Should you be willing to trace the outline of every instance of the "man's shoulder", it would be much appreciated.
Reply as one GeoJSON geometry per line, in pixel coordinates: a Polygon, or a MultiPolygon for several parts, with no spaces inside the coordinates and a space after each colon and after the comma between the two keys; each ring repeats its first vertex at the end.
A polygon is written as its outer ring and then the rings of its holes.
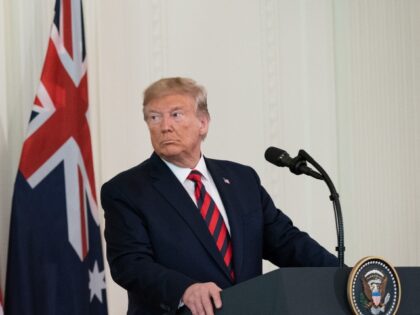
{"type": "Polygon", "coordinates": [[[208,167],[210,169],[218,168],[218,169],[228,173],[232,173],[246,174],[250,175],[251,174],[256,175],[256,173],[254,169],[250,166],[236,162],[228,160],[215,159],[206,157],[205,159],[208,167]]]}
{"type": "Polygon", "coordinates": [[[214,163],[218,165],[228,166],[232,167],[245,168],[251,168],[250,166],[233,161],[229,160],[224,160],[220,159],[210,158],[206,156],[205,158],[206,162],[214,163]]]}
{"type": "Polygon", "coordinates": [[[137,165],[130,168],[119,173],[110,179],[106,182],[103,184],[106,185],[118,184],[120,185],[124,183],[129,183],[135,180],[138,181],[147,178],[149,173],[150,173],[151,165],[152,164],[150,159],[146,159],[146,160],[137,165]]]}

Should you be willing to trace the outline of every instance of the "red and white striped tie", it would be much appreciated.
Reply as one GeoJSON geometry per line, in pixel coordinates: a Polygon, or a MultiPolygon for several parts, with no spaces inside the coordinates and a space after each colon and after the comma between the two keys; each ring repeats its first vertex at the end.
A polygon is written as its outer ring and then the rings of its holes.
{"type": "Polygon", "coordinates": [[[202,217],[205,221],[208,227],[210,233],[213,237],[216,243],[216,245],[223,258],[224,262],[228,269],[232,280],[234,280],[235,276],[233,268],[233,260],[232,258],[233,254],[231,240],[227,228],[218,208],[214,201],[206,190],[202,182],[202,174],[196,170],[192,170],[187,178],[195,183],[195,191],[194,191],[197,203],[197,206],[200,211],[202,217]]]}

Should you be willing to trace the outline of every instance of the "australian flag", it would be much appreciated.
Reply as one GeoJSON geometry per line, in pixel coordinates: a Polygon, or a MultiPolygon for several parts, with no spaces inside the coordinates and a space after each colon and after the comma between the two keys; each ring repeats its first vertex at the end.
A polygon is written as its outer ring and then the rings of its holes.
{"type": "Polygon", "coordinates": [[[104,268],[101,245],[98,210],[93,167],[91,139],[88,116],[88,96],[86,55],[81,0],[56,0],[55,14],[40,83],[33,105],[14,189],[11,220],[5,299],[5,315],[64,315],[107,314],[104,268]]]}

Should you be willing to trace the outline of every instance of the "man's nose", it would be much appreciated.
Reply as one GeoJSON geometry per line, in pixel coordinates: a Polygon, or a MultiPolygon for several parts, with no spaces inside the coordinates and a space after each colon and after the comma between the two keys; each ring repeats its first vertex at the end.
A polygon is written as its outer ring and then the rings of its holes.
{"type": "Polygon", "coordinates": [[[164,132],[172,130],[172,121],[170,116],[164,115],[162,118],[161,122],[161,126],[160,126],[162,131],[164,132]]]}

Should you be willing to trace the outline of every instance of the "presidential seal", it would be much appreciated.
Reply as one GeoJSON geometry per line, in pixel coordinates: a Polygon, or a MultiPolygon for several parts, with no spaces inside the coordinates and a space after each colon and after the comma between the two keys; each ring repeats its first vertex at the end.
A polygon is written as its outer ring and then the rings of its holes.
{"type": "Polygon", "coordinates": [[[400,303],[401,293],[400,281],[396,270],[388,263],[384,260],[378,257],[366,257],[361,260],[353,267],[348,280],[347,294],[349,303],[355,315],[392,315],[396,314],[400,303]]]}

